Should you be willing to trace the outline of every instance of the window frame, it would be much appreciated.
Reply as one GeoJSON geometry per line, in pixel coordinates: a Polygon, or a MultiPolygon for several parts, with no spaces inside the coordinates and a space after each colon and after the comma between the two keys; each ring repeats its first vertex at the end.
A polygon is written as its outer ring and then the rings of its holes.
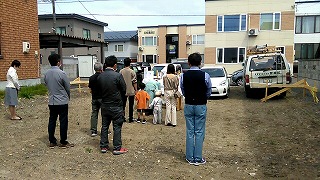
{"type": "Polygon", "coordinates": [[[65,35],[67,34],[67,30],[66,26],[59,26],[61,27],[56,27],[56,31],[54,31],[58,34],[65,35]],[[59,33],[57,32],[58,28],[61,33],[59,33]],[[64,30],[64,32],[63,34],[61,30],[64,30]]]}
{"type": "Polygon", "coordinates": [[[91,31],[88,29],[83,28],[82,34],[83,32],[83,38],[90,39],[91,39],[91,31]],[[85,32],[87,33],[87,36],[85,37],[84,31],[85,32]]]}
{"type": "Polygon", "coordinates": [[[124,52],[124,45],[122,44],[115,44],[115,47],[114,52],[124,52]],[[122,45],[122,51],[119,51],[119,47],[121,47],[122,45]]]}
{"type": "Polygon", "coordinates": [[[320,15],[308,15],[304,16],[296,16],[295,25],[295,34],[309,34],[320,33],[320,25],[316,23],[318,17],[319,19],[319,23],[320,21],[320,15]],[[314,26],[313,28],[313,32],[305,33],[303,32],[304,28],[303,23],[305,19],[306,18],[308,17],[313,17],[313,22],[314,26]],[[300,21],[300,28],[299,26],[300,32],[297,31],[298,27],[297,29],[298,22],[298,19],[302,19],[300,21]],[[317,26],[319,26],[319,31],[317,31],[317,26]]]}
{"type": "Polygon", "coordinates": [[[272,12],[267,13],[260,13],[259,26],[259,30],[262,31],[274,31],[281,30],[281,20],[282,16],[281,12],[272,12]],[[261,16],[264,14],[272,14],[272,29],[261,29],[261,16]],[[279,14],[279,28],[277,29],[275,28],[275,24],[276,14],[279,14]]]}
{"type": "Polygon", "coordinates": [[[243,63],[245,61],[246,57],[246,52],[247,54],[246,47],[218,47],[217,49],[216,47],[216,52],[217,52],[220,50],[222,50],[222,62],[219,62],[218,56],[219,54],[217,53],[216,55],[216,64],[236,64],[243,63]],[[235,63],[225,63],[225,49],[232,49],[230,48],[237,49],[237,62],[235,63]],[[244,56],[243,61],[240,62],[240,49],[244,49],[244,56]]]}
{"type": "Polygon", "coordinates": [[[157,46],[157,36],[142,36],[142,44],[141,42],[142,46],[157,46]],[[152,38],[152,45],[146,45],[146,38],[152,38]]]}
{"type": "Polygon", "coordinates": [[[295,51],[298,51],[299,53],[300,56],[298,57],[296,56],[298,53],[295,53],[295,59],[295,60],[302,59],[318,59],[320,58],[320,50],[319,51],[317,50],[320,49],[320,45],[320,43],[296,43],[295,46],[295,51]],[[312,50],[312,56],[313,57],[309,58],[309,54],[312,50]],[[319,49],[316,49],[315,48],[316,45],[318,48],[319,49]],[[296,49],[298,48],[297,46],[301,47],[298,49],[300,50],[296,49]],[[303,51],[304,47],[306,51],[303,51]],[[306,58],[303,57],[305,54],[306,58]],[[317,54],[319,57],[316,57],[317,54]],[[309,45],[312,45],[312,48],[311,46],[309,45]],[[311,47],[311,49],[309,48],[311,47]]]}
{"type": "Polygon", "coordinates": [[[153,60],[152,64],[156,64],[158,59],[158,55],[156,54],[142,54],[142,62],[148,62],[146,60],[146,56],[152,56],[153,60]]]}
{"type": "Polygon", "coordinates": [[[102,37],[101,33],[98,33],[98,39],[101,39],[102,37]]]}
{"type": "Polygon", "coordinates": [[[192,35],[192,45],[204,45],[205,43],[205,35],[203,34],[194,34],[196,35],[192,35]],[[198,38],[198,36],[203,36],[203,43],[199,43],[198,38]]]}
{"type": "Polygon", "coordinates": [[[247,28],[248,19],[248,15],[246,14],[231,14],[229,15],[218,15],[217,18],[217,32],[236,32],[247,31],[248,27],[247,28]],[[225,16],[239,16],[239,29],[236,31],[225,31],[224,24],[225,26],[225,16]],[[242,17],[245,16],[245,29],[242,29],[242,17]],[[222,23],[219,22],[219,18],[221,18],[222,23]],[[221,25],[222,26],[219,28],[219,27],[220,23],[221,25]],[[220,29],[221,28],[221,30],[218,30],[220,29]]]}

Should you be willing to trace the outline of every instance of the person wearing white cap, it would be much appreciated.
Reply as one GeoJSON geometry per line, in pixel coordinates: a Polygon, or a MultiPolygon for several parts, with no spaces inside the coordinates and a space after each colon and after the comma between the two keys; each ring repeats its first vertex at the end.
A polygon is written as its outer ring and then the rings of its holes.
{"type": "Polygon", "coordinates": [[[153,106],[153,113],[154,117],[153,120],[153,124],[161,124],[162,116],[161,117],[162,113],[162,106],[163,102],[161,96],[161,91],[156,91],[155,94],[155,98],[154,98],[149,106],[149,108],[152,108],[153,106]]]}

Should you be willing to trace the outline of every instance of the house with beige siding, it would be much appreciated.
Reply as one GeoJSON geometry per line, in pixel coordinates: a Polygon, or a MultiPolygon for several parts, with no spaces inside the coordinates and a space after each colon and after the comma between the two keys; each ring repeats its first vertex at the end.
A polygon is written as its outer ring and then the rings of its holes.
{"type": "Polygon", "coordinates": [[[218,1],[214,0],[205,0],[205,12],[206,16],[205,21],[205,64],[216,64],[223,65],[229,74],[236,70],[242,68],[242,63],[246,58],[247,50],[257,45],[266,45],[270,47],[277,47],[283,52],[290,63],[292,64],[294,59],[294,34],[295,4],[295,0],[258,0],[222,0],[218,1]]]}
{"type": "Polygon", "coordinates": [[[138,62],[161,63],[170,63],[174,59],[183,58],[187,58],[190,53],[199,52],[202,56],[205,63],[207,61],[204,59],[205,39],[205,24],[180,24],[178,25],[168,25],[150,26],[146,26],[138,27],[138,62]]]}

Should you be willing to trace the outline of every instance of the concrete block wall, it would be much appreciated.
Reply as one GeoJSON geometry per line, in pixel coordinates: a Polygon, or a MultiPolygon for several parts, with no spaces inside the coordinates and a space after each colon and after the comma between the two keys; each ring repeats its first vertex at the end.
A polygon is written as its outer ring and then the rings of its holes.
{"type": "Polygon", "coordinates": [[[317,59],[313,60],[303,60],[298,63],[298,80],[305,79],[306,79],[308,83],[310,86],[314,86],[315,83],[316,85],[316,86],[320,91],[320,59],[317,59]]]}

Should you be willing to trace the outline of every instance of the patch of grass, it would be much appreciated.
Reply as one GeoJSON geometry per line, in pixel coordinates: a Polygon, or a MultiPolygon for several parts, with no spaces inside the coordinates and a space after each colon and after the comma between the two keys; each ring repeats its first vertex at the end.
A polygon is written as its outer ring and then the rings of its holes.
{"type": "Polygon", "coordinates": [[[0,99],[4,99],[5,93],[4,91],[0,90],[0,99]]]}
{"type": "Polygon", "coordinates": [[[46,95],[47,93],[47,89],[45,85],[43,84],[38,84],[40,85],[31,86],[21,87],[20,91],[19,92],[19,97],[30,99],[34,97],[36,95],[46,95]]]}
{"type": "MultiPolygon", "coordinates": [[[[21,87],[21,88],[19,92],[19,97],[24,98],[30,99],[34,97],[36,95],[46,95],[48,91],[46,86],[43,84],[38,84],[40,85],[31,86],[21,87]]],[[[5,93],[5,91],[4,90],[0,90],[0,99],[4,99],[5,93]]]]}

